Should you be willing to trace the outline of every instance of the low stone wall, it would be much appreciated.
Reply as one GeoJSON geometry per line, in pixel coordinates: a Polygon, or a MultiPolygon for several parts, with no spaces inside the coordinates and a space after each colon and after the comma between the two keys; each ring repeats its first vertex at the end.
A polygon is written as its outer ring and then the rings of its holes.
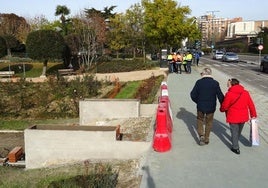
{"type": "Polygon", "coordinates": [[[142,117],[150,117],[154,116],[158,104],[140,104],[139,99],[87,99],[79,101],[79,126],[53,125],[34,125],[24,131],[25,147],[26,158],[25,161],[27,169],[39,168],[52,166],[91,159],[137,159],[147,151],[151,147],[151,142],[145,142],[123,141],[116,140],[117,131],[117,127],[123,119],[142,117]]]}
{"type": "Polygon", "coordinates": [[[134,159],[138,158],[150,148],[151,142],[142,142],[122,141],[116,140],[116,126],[84,126],[42,125],[34,125],[24,131],[26,160],[25,161],[27,170],[28,169],[47,167],[90,159],[134,159]]]}
{"type": "Polygon", "coordinates": [[[117,119],[124,118],[139,117],[140,115],[140,101],[137,99],[87,99],[79,101],[79,116],[80,120],[79,124],[82,125],[88,125],[93,123],[91,122],[96,122],[100,120],[107,119],[117,119]]]}

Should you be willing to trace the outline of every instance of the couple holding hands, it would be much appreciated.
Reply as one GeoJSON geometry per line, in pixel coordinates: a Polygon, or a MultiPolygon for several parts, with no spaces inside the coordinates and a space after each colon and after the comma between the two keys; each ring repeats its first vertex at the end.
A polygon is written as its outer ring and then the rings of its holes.
{"type": "Polygon", "coordinates": [[[221,104],[220,109],[221,112],[225,112],[226,116],[226,122],[229,123],[231,135],[231,140],[232,144],[231,151],[237,154],[240,154],[239,144],[239,140],[243,128],[245,123],[251,119],[255,119],[257,116],[256,109],[253,101],[249,93],[239,82],[236,78],[229,79],[227,83],[228,90],[224,97],[219,84],[218,81],[214,80],[212,76],[212,70],[207,67],[203,69],[201,74],[202,78],[197,80],[190,94],[192,100],[196,103],[197,107],[197,130],[199,137],[199,144],[202,145],[209,144],[209,136],[212,128],[214,113],[216,110],[216,104],[217,98],[221,104]]]}

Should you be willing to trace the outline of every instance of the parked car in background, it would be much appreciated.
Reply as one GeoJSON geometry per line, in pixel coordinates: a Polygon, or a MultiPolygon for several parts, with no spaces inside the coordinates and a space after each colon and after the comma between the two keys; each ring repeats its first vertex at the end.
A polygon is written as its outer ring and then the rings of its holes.
{"type": "Polygon", "coordinates": [[[212,58],[216,60],[221,60],[223,55],[224,55],[224,52],[222,51],[216,51],[213,53],[213,57],[212,58]]]}
{"type": "Polygon", "coordinates": [[[237,62],[238,63],[239,62],[239,58],[237,54],[233,52],[226,52],[222,57],[222,61],[227,62],[237,62]]]}
{"type": "Polygon", "coordinates": [[[199,53],[200,57],[206,54],[202,51],[199,51],[199,53]]]}
{"type": "Polygon", "coordinates": [[[262,72],[266,72],[268,69],[268,55],[266,55],[262,58],[260,66],[260,71],[262,72]]]}

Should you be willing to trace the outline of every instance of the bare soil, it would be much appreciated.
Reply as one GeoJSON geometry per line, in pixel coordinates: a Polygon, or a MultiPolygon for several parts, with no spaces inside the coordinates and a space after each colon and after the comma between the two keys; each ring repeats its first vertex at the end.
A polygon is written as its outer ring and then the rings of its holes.
{"type": "MultiPolygon", "coordinates": [[[[119,170],[118,183],[117,188],[121,188],[130,187],[135,188],[140,186],[141,177],[138,173],[140,166],[140,159],[134,159],[132,160],[120,160],[122,161],[117,160],[109,161],[113,168],[119,170]]],[[[144,117],[140,118],[132,118],[121,121],[120,126],[121,133],[128,136],[124,137],[123,135],[122,139],[130,140],[135,141],[145,141],[148,139],[148,135],[151,129],[152,123],[152,118],[144,117]]],[[[3,158],[8,158],[8,154],[14,147],[19,146],[24,147],[24,136],[23,132],[0,132],[0,158],[5,159],[3,158]]]]}
{"type": "Polygon", "coordinates": [[[23,132],[0,132],[0,158],[3,158],[7,157],[8,154],[14,147],[19,146],[23,147],[24,150],[24,136],[23,132]]]}

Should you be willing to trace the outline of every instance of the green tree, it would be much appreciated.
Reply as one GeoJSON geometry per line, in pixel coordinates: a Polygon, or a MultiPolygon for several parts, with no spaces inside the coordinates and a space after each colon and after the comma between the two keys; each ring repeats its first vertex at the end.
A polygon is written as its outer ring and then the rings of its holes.
{"type": "Polygon", "coordinates": [[[268,52],[268,27],[262,27],[260,32],[259,32],[257,37],[260,38],[261,41],[259,42],[262,43],[263,47],[264,47],[262,51],[262,53],[263,53],[267,54],[268,52]]]}
{"type": "Polygon", "coordinates": [[[133,52],[133,56],[135,59],[136,55],[136,50],[142,48],[143,50],[143,54],[145,54],[144,49],[145,49],[144,44],[145,46],[145,39],[143,27],[144,21],[144,14],[142,6],[139,4],[133,4],[126,12],[126,20],[125,25],[126,27],[127,41],[129,41],[133,52]]]}
{"type": "Polygon", "coordinates": [[[67,35],[67,26],[70,21],[70,19],[66,19],[66,15],[69,15],[70,14],[70,10],[65,6],[58,5],[56,8],[55,16],[60,16],[60,19],[62,24],[62,28],[61,28],[63,32],[63,35],[67,35]]]}
{"type": "Polygon", "coordinates": [[[127,31],[125,26],[126,20],[126,18],[124,14],[120,13],[121,14],[116,14],[115,17],[110,19],[109,28],[109,32],[108,36],[109,44],[110,49],[115,51],[117,55],[117,58],[119,58],[119,51],[124,48],[126,48],[128,44],[126,39],[127,31]]]}
{"type": "Polygon", "coordinates": [[[51,24],[50,23],[47,18],[43,15],[39,15],[41,16],[36,16],[32,18],[29,18],[27,21],[29,24],[32,32],[33,31],[45,29],[49,29],[47,27],[47,25],[51,24]]]}
{"type": "Polygon", "coordinates": [[[104,9],[102,13],[102,15],[104,18],[105,19],[109,19],[115,16],[115,13],[111,13],[115,10],[113,9],[117,7],[118,6],[111,6],[109,7],[104,7],[104,9]]]}
{"type": "Polygon", "coordinates": [[[50,30],[37,30],[39,31],[34,31],[29,34],[26,41],[26,50],[28,54],[29,57],[35,60],[43,61],[43,71],[41,76],[46,76],[46,74],[47,64],[49,60],[53,61],[56,59],[62,59],[65,49],[65,43],[63,38],[61,34],[58,32],[50,30]]]}
{"type": "Polygon", "coordinates": [[[146,0],[142,0],[142,4],[145,10],[144,27],[145,34],[147,39],[153,44],[157,45],[159,49],[164,48],[176,46],[180,45],[183,39],[190,38],[199,38],[198,29],[195,23],[193,22],[194,18],[188,18],[187,15],[189,15],[191,11],[188,6],[178,6],[176,1],[170,0],[152,0],[154,1],[146,0]]]}
{"type": "MultiPolygon", "coordinates": [[[[63,31],[62,26],[62,24],[60,20],[55,20],[51,22],[45,18],[46,17],[42,15],[40,16],[35,16],[34,18],[30,19],[27,20],[30,26],[31,30],[31,31],[42,30],[52,30],[56,31],[61,32],[63,31]]],[[[71,28],[71,23],[67,22],[69,23],[66,26],[68,31],[71,31],[72,27],[71,28]]]]}
{"type": "Polygon", "coordinates": [[[88,17],[92,17],[90,16],[95,15],[97,14],[105,19],[109,19],[115,16],[115,13],[112,13],[115,7],[116,9],[116,6],[115,6],[112,6],[108,7],[104,7],[104,10],[103,11],[94,9],[94,8],[89,9],[85,9],[84,11],[87,16],[88,17]]]}

